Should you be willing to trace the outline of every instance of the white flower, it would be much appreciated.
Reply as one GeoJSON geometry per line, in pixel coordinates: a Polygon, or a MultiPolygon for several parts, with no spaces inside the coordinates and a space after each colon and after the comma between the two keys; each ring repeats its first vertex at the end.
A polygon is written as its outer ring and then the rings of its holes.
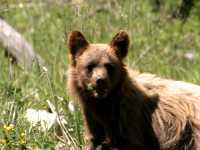
{"type": "Polygon", "coordinates": [[[63,101],[65,99],[63,97],[57,96],[58,100],[63,101]]]}
{"type": "Polygon", "coordinates": [[[45,110],[39,110],[31,109],[27,109],[25,117],[29,123],[30,122],[33,125],[31,126],[35,126],[39,123],[41,126],[43,131],[48,130],[53,126],[56,124],[57,124],[57,114],[53,113],[50,113],[45,110]]]}
{"type": "Polygon", "coordinates": [[[69,110],[72,112],[76,111],[75,110],[75,108],[73,102],[73,101],[69,101],[68,106],[69,110]]]}
{"type": "Polygon", "coordinates": [[[194,60],[196,56],[195,53],[191,52],[187,52],[184,54],[184,58],[190,61],[194,60]]]}
{"type": "Polygon", "coordinates": [[[19,8],[23,8],[24,6],[24,4],[23,3],[19,3],[19,8]]]}
{"type": "Polygon", "coordinates": [[[43,71],[46,72],[49,70],[44,66],[42,66],[43,71]]]}
{"type": "Polygon", "coordinates": [[[74,0],[71,2],[75,5],[79,5],[83,3],[85,1],[83,0],[74,0]]]}
{"type": "Polygon", "coordinates": [[[34,97],[37,101],[38,100],[40,99],[39,93],[37,92],[35,92],[34,97]]]}

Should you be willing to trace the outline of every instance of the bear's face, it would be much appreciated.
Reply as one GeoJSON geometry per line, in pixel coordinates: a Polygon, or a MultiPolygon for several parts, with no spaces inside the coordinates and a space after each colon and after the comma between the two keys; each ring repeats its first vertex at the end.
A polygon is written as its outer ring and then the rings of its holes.
{"type": "Polygon", "coordinates": [[[121,32],[116,35],[109,44],[89,44],[80,32],[75,31],[70,34],[69,41],[70,57],[72,64],[71,64],[73,68],[76,73],[76,79],[79,87],[83,89],[92,97],[98,99],[103,99],[115,88],[117,84],[120,80],[122,67],[123,67],[122,60],[126,55],[129,41],[128,40],[128,36],[125,32],[121,32]]]}
{"type": "Polygon", "coordinates": [[[113,52],[112,48],[108,45],[104,44],[90,44],[85,51],[81,56],[79,56],[76,66],[76,70],[78,71],[79,75],[79,79],[82,83],[82,84],[87,90],[90,94],[92,96],[96,98],[102,98],[106,97],[115,86],[119,80],[120,76],[121,65],[119,60],[117,56],[116,55],[111,52],[113,52]]]}

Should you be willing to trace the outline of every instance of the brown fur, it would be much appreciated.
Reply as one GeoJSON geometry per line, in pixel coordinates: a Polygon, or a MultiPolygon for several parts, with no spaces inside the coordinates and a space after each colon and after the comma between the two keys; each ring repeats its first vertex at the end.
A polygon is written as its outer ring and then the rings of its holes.
{"type": "Polygon", "coordinates": [[[162,79],[150,74],[140,74],[126,67],[123,63],[123,59],[127,54],[128,50],[129,40],[127,33],[122,31],[115,35],[110,44],[89,44],[80,32],[74,30],[69,37],[69,47],[70,51],[69,56],[71,61],[69,73],[68,87],[71,95],[78,98],[82,109],[86,131],[87,146],[86,150],[94,150],[98,145],[102,145],[102,150],[191,150],[196,150],[200,149],[200,87],[184,82],[162,79]]]}

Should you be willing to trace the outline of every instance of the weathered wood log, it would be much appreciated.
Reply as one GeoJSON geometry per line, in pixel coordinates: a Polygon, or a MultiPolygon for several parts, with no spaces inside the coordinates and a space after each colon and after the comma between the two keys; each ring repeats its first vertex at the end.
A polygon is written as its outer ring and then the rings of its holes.
{"type": "Polygon", "coordinates": [[[0,17],[0,43],[5,49],[7,55],[12,57],[15,61],[17,63],[25,67],[28,67],[32,66],[33,62],[35,61],[39,63],[39,64],[43,64],[43,61],[40,56],[36,54],[33,48],[25,39],[22,35],[13,28],[6,22],[2,19],[0,17]]]}

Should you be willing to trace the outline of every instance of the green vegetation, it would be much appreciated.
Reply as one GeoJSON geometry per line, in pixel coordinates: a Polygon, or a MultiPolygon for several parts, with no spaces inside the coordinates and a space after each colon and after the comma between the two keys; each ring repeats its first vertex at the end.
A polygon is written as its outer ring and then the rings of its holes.
{"type": "MultiPolygon", "coordinates": [[[[66,127],[69,135],[81,145],[83,144],[82,131],[82,119],[79,111],[71,112],[68,107],[68,104],[72,99],[68,97],[66,90],[67,68],[68,63],[67,58],[68,49],[66,47],[65,36],[72,30],[81,30],[90,42],[109,42],[114,35],[120,30],[125,30],[129,33],[131,41],[129,54],[125,62],[135,69],[145,72],[151,72],[163,77],[192,82],[198,84],[200,83],[200,74],[199,70],[200,66],[200,1],[195,5],[188,20],[184,23],[179,20],[170,18],[169,15],[174,8],[179,4],[179,0],[175,1],[171,0],[167,1],[160,13],[152,13],[152,7],[148,1],[142,0],[137,0],[133,1],[129,0],[120,1],[114,0],[107,1],[103,0],[94,1],[90,0],[74,0],[71,2],[66,0],[50,1],[35,0],[31,1],[23,0],[19,1],[11,0],[1,0],[0,9],[0,17],[3,18],[23,35],[32,44],[34,48],[42,57],[45,61],[47,66],[47,72],[44,68],[40,68],[34,64],[32,70],[23,69],[16,65],[12,65],[9,59],[4,56],[4,49],[0,46],[0,145],[1,149],[9,150],[12,149],[54,149],[59,140],[56,135],[54,129],[44,132],[40,130],[36,127],[32,127],[25,119],[26,110],[29,108],[40,109],[48,109],[47,99],[49,100],[56,106],[57,110],[63,114],[67,122],[66,127]]],[[[69,140],[64,139],[66,147],[61,149],[72,149],[73,145],[70,146],[69,140]]]]}

